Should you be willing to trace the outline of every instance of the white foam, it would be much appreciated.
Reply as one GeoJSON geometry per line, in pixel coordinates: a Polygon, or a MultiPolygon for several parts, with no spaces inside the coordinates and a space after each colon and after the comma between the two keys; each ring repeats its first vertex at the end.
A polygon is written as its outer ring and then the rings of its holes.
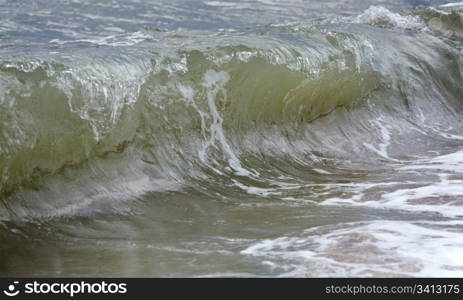
{"type": "Polygon", "coordinates": [[[57,77],[57,81],[56,86],[64,92],[67,96],[70,109],[82,119],[89,121],[97,141],[101,139],[119,120],[125,108],[134,104],[138,101],[140,89],[148,73],[145,59],[137,59],[135,60],[131,59],[122,63],[119,60],[114,63],[110,63],[102,59],[97,62],[96,60],[79,62],[81,64],[73,66],[62,72],[57,77]],[[77,87],[80,91],[83,97],[74,97],[74,91],[77,87]]]}
{"type": "Polygon", "coordinates": [[[364,143],[365,148],[366,147],[377,154],[389,160],[395,160],[388,155],[388,147],[390,146],[391,138],[391,134],[389,130],[387,125],[384,125],[380,122],[384,120],[380,116],[379,119],[374,121],[375,124],[380,130],[382,142],[378,143],[378,147],[376,147],[369,143],[364,143]]]}
{"type": "Polygon", "coordinates": [[[102,46],[106,46],[123,47],[135,45],[147,40],[152,40],[154,37],[142,31],[138,31],[131,33],[119,33],[117,34],[98,37],[87,38],[67,40],[53,39],[48,42],[50,43],[63,45],[64,44],[70,44],[78,42],[82,42],[89,43],[102,46]]]}
{"type": "Polygon", "coordinates": [[[438,6],[440,7],[452,7],[459,6],[463,6],[463,2],[457,2],[453,3],[449,3],[438,6]]]}
{"type": "Polygon", "coordinates": [[[227,2],[219,1],[207,1],[203,3],[207,4],[205,5],[220,7],[233,7],[238,5],[238,3],[227,2]]]}
{"type": "MultiPolygon", "coordinates": [[[[446,231],[441,228],[433,228],[431,224],[425,224],[400,221],[375,221],[367,223],[347,223],[336,226],[323,226],[309,229],[296,236],[290,236],[258,241],[241,252],[241,254],[263,259],[262,263],[270,266],[272,270],[280,271],[280,276],[313,277],[328,276],[371,276],[375,277],[406,276],[452,277],[463,275],[463,265],[461,229],[457,230],[453,223],[438,223],[448,227],[446,231]]],[[[463,221],[457,224],[463,226],[463,221]]]]}
{"type": "Polygon", "coordinates": [[[282,193],[272,189],[260,188],[253,186],[249,186],[241,183],[236,180],[232,179],[235,185],[246,191],[247,193],[257,195],[264,196],[279,195],[282,193]]]}
{"type": "Polygon", "coordinates": [[[463,151],[458,151],[453,153],[442,155],[433,158],[427,159],[422,159],[418,160],[413,164],[401,167],[400,170],[421,170],[426,169],[430,170],[445,171],[453,173],[463,173],[463,151]]]}
{"type": "Polygon", "coordinates": [[[320,174],[331,174],[331,173],[325,170],[318,168],[312,168],[312,170],[320,174]]]}
{"type": "Polygon", "coordinates": [[[398,14],[392,12],[386,8],[381,6],[371,6],[361,14],[356,17],[352,22],[361,23],[372,24],[385,23],[397,28],[408,29],[419,29],[423,28],[424,24],[417,16],[403,15],[398,14]]]}
{"type": "Polygon", "coordinates": [[[209,127],[210,136],[203,147],[199,152],[199,157],[203,162],[207,162],[207,152],[209,148],[218,143],[223,151],[228,157],[228,163],[237,175],[246,176],[252,175],[252,172],[242,167],[239,158],[236,156],[226,138],[222,128],[223,119],[218,111],[215,103],[217,95],[221,92],[226,98],[226,92],[224,88],[229,79],[229,74],[223,71],[218,72],[213,70],[208,70],[204,76],[203,85],[206,89],[206,96],[210,115],[212,118],[212,122],[209,127]]]}
{"type": "Polygon", "coordinates": [[[463,180],[453,176],[463,175],[463,151],[456,151],[458,152],[443,155],[432,158],[420,159],[406,165],[400,164],[394,169],[400,172],[409,173],[411,178],[417,177],[424,174],[431,178],[424,181],[418,181],[379,183],[347,184],[342,187],[351,194],[351,197],[332,197],[321,203],[321,205],[350,205],[368,207],[380,209],[394,209],[418,212],[429,212],[438,213],[447,217],[463,216],[463,180]],[[368,190],[384,191],[374,196],[368,196],[368,190]],[[408,185],[412,187],[402,187],[408,185]]]}

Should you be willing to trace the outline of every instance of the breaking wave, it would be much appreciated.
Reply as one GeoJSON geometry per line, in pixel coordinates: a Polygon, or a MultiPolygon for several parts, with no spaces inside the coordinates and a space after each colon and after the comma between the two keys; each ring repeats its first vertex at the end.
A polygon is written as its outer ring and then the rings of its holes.
{"type": "Polygon", "coordinates": [[[192,31],[165,32],[145,30],[129,36],[122,34],[118,40],[78,41],[62,43],[50,41],[50,49],[37,50],[33,53],[12,54],[0,60],[0,191],[4,206],[0,216],[5,219],[51,217],[76,213],[76,209],[110,199],[112,204],[150,192],[193,188],[203,193],[220,195],[253,194],[260,196],[277,195],[290,198],[314,192],[307,188],[307,182],[342,182],[344,169],[378,169],[429,154],[432,149],[461,143],[462,83],[462,11],[454,8],[418,8],[402,13],[393,13],[382,7],[372,7],[357,17],[316,20],[289,24],[277,24],[238,31],[211,33],[192,31]],[[67,201],[60,198],[63,192],[68,194],[67,201]]]}

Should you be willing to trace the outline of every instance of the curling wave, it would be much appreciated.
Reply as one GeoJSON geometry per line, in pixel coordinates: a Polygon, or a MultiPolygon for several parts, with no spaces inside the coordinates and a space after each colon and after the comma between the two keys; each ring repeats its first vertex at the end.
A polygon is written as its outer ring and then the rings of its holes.
{"type": "Polygon", "coordinates": [[[350,168],[383,168],[387,164],[407,161],[439,147],[460,142],[462,104],[462,12],[457,8],[417,8],[397,15],[381,7],[372,7],[359,16],[288,24],[278,24],[239,31],[212,33],[192,31],[166,32],[145,30],[137,33],[134,42],[80,41],[63,43],[51,42],[59,50],[49,55],[49,49],[1,58],[0,65],[0,192],[4,208],[0,212],[3,219],[19,217],[37,218],[74,214],[81,208],[109,199],[109,205],[150,192],[192,188],[202,193],[219,195],[254,194],[260,196],[292,197],[313,192],[306,182],[343,182],[343,170],[350,168]],[[64,190],[68,195],[66,201],[60,198],[64,190]]]}

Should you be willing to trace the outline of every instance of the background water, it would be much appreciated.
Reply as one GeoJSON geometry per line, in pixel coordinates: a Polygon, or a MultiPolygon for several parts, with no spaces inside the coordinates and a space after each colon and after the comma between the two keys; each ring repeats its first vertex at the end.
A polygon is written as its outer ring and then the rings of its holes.
{"type": "Polygon", "coordinates": [[[0,276],[463,276],[463,140],[461,116],[463,112],[463,14],[462,5],[444,5],[447,1],[175,1],[12,1],[0,0],[0,276]]]}

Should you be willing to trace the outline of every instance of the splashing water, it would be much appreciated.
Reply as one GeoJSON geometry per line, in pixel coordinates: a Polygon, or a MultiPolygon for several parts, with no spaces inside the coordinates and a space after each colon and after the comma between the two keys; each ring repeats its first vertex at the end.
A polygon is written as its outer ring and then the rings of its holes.
{"type": "Polygon", "coordinates": [[[377,4],[346,2],[342,13],[333,14],[332,3],[291,1],[284,5],[271,1],[176,1],[164,6],[158,3],[123,1],[102,2],[66,1],[54,8],[19,1],[0,4],[0,104],[0,274],[20,276],[309,276],[462,276],[463,196],[463,141],[461,115],[463,111],[463,39],[462,6],[435,1],[427,8],[410,1],[389,1],[377,4]],[[29,11],[30,22],[23,19],[22,11],[29,11]]]}

